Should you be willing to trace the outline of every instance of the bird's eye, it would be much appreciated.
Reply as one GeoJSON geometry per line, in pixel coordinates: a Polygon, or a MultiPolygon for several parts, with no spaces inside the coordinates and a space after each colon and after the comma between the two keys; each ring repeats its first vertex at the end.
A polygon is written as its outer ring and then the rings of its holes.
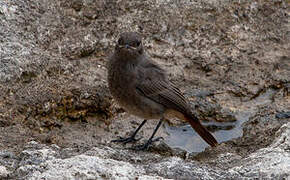
{"type": "Polygon", "coordinates": [[[121,43],[122,45],[122,41],[121,37],[118,41],[119,46],[121,43]]]}
{"type": "Polygon", "coordinates": [[[137,41],[136,43],[136,47],[139,47],[141,43],[141,41],[137,41]]]}

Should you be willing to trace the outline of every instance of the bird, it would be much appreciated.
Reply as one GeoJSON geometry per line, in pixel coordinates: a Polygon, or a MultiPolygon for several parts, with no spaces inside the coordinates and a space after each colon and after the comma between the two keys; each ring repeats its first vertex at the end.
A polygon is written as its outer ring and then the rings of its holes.
{"type": "Polygon", "coordinates": [[[203,140],[213,147],[217,146],[218,143],[214,136],[203,126],[191,110],[191,108],[187,100],[177,86],[170,81],[168,77],[167,72],[147,55],[143,47],[142,40],[142,36],[136,32],[123,32],[116,43],[114,51],[108,59],[108,73],[107,77],[109,89],[113,97],[119,105],[125,109],[125,111],[129,113],[144,119],[137,129],[128,138],[120,137],[116,139],[111,142],[121,142],[126,143],[138,141],[135,137],[147,120],[156,119],[160,119],[151,136],[144,144],[133,147],[137,150],[147,150],[153,142],[160,140],[161,137],[157,138],[154,138],[155,135],[162,123],[165,119],[169,119],[174,117],[189,123],[194,130],[200,135],[203,140]]]}

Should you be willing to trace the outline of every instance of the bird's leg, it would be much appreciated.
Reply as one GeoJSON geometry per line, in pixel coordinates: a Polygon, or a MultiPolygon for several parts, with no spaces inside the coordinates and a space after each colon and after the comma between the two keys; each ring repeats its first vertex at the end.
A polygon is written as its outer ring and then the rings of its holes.
{"type": "Polygon", "coordinates": [[[164,119],[163,117],[162,117],[154,130],[151,136],[147,142],[145,144],[133,147],[130,149],[137,150],[147,150],[152,143],[161,140],[159,139],[163,139],[162,137],[158,137],[154,139],[153,140],[154,136],[161,125],[164,119]]]}
{"type": "Polygon", "coordinates": [[[127,143],[139,141],[141,138],[135,139],[136,134],[137,134],[142,127],[147,121],[148,120],[144,120],[140,125],[131,136],[127,138],[119,137],[119,139],[113,140],[110,142],[120,142],[125,144],[127,143]]]}

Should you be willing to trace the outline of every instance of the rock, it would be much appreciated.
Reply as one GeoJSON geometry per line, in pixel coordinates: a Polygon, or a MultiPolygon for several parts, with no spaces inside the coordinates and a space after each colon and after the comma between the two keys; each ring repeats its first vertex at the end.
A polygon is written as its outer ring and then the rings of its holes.
{"type": "Polygon", "coordinates": [[[286,112],[280,112],[275,115],[277,117],[275,118],[281,119],[286,118],[290,118],[290,111],[286,112]]]}
{"type": "Polygon", "coordinates": [[[99,148],[95,147],[85,154],[81,154],[73,156],[69,158],[65,158],[63,159],[58,157],[60,152],[52,150],[60,148],[54,148],[57,146],[44,147],[40,143],[37,148],[37,146],[35,146],[35,142],[32,142],[34,149],[24,150],[21,155],[22,159],[20,162],[20,166],[17,170],[17,173],[26,179],[46,179],[50,180],[57,179],[61,179],[65,177],[65,179],[129,179],[136,178],[140,176],[144,178],[153,179],[164,179],[156,175],[148,176],[150,175],[145,175],[145,171],[143,167],[138,165],[123,161],[118,161],[107,157],[116,151],[112,149],[107,147],[99,148]]]}
{"type": "Polygon", "coordinates": [[[4,178],[8,177],[8,176],[10,173],[6,168],[5,166],[0,166],[0,178],[4,178]]]}
{"type": "MultiPolygon", "coordinates": [[[[256,178],[271,179],[286,179],[290,177],[290,123],[287,123],[282,126],[276,134],[277,137],[269,147],[261,149],[245,158],[232,153],[225,152],[219,155],[216,160],[220,167],[214,167],[192,159],[185,160],[179,157],[163,157],[157,154],[137,152],[111,148],[103,145],[95,147],[84,153],[74,154],[71,150],[66,152],[71,152],[71,157],[61,158],[61,151],[65,151],[55,145],[47,146],[33,142],[29,143],[26,149],[19,155],[21,160],[15,173],[15,177],[25,177],[25,179],[60,179],[64,177],[67,179],[130,179],[140,177],[144,179],[162,179],[166,178],[173,179],[191,179],[198,176],[202,179],[256,178]],[[235,165],[227,170],[221,168],[224,163],[235,165]],[[137,156],[139,160],[136,161],[137,156]]],[[[6,172],[2,165],[3,172],[6,172]]]]}
{"type": "MultiPolygon", "coordinates": [[[[54,158],[46,162],[41,164],[42,169],[35,168],[32,174],[27,176],[28,179],[59,179],[65,177],[68,179],[115,179],[122,178],[127,179],[135,177],[145,172],[140,169],[133,166],[133,165],[126,162],[112,160],[110,159],[104,159],[99,157],[83,155],[79,155],[77,156],[66,159],[56,159],[54,158]]],[[[25,172],[25,167],[22,167],[21,170],[25,172]]],[[[29,164],[26,169],[30,168],[29,164]]]]}
{"type": "Polygon", "coordinates": [[[250,156],[241,160],[240,165],[229,170],[229,172],[236,172],[242,176],[242,177],[264,179],[286,179],[290,177],[290,122],[282,126],[276,133],[278,136],[269,147],[261,149],[254,153],[250,154],[250,156]]]}
{"type": "Polygon", "coordinates": [[[198,177],[201,179],[225,179],[228,177],[235,177],[234,174],[229,173],[225,171],[223,171],[219,169],[214,169],[206,165],[202,164],[198,162],[191,161],[187,162],[180,158],[175,157],[171,157],[165,159],[160,162],[150,164],[147,166],[147,170],[150,174],[154,173],[158,174],[163,177],[167,177],[173,179],[193,179],[198,177]]]}

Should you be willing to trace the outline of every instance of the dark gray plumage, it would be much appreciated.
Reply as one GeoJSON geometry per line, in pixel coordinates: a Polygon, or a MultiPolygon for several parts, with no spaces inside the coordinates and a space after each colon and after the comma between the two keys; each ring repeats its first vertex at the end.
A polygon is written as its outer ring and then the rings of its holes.
{"type": "MultiPolygon", "coordinates": [[[[127,112],[145,119],[161,119],[157,127],[148,142],[150,144],[154,135],[161,123],[163,118],[169,118],[173,116],[180,118],[180,119],[188,121],[191,125],[207,143],[213,146],[217,145],[217,142],[213,136],[201,125],[199,121],[191,112],[190,107],[179,89],[174,84],[170,82],[165,71],[145,54],[142,44],[141,36],[133,32],[127,32],[121,34],[117,44],[113,55],[109,58],[108,69],[108,78],[109,88],[113,96],[116,100],[127,112]]],[[[128,142],[132,140],[141,127],[141,125],[131,138],[116,140],[123,142],[128,142]]],[[[145,148],[149,147],[145,143],[145,148]]]]}

